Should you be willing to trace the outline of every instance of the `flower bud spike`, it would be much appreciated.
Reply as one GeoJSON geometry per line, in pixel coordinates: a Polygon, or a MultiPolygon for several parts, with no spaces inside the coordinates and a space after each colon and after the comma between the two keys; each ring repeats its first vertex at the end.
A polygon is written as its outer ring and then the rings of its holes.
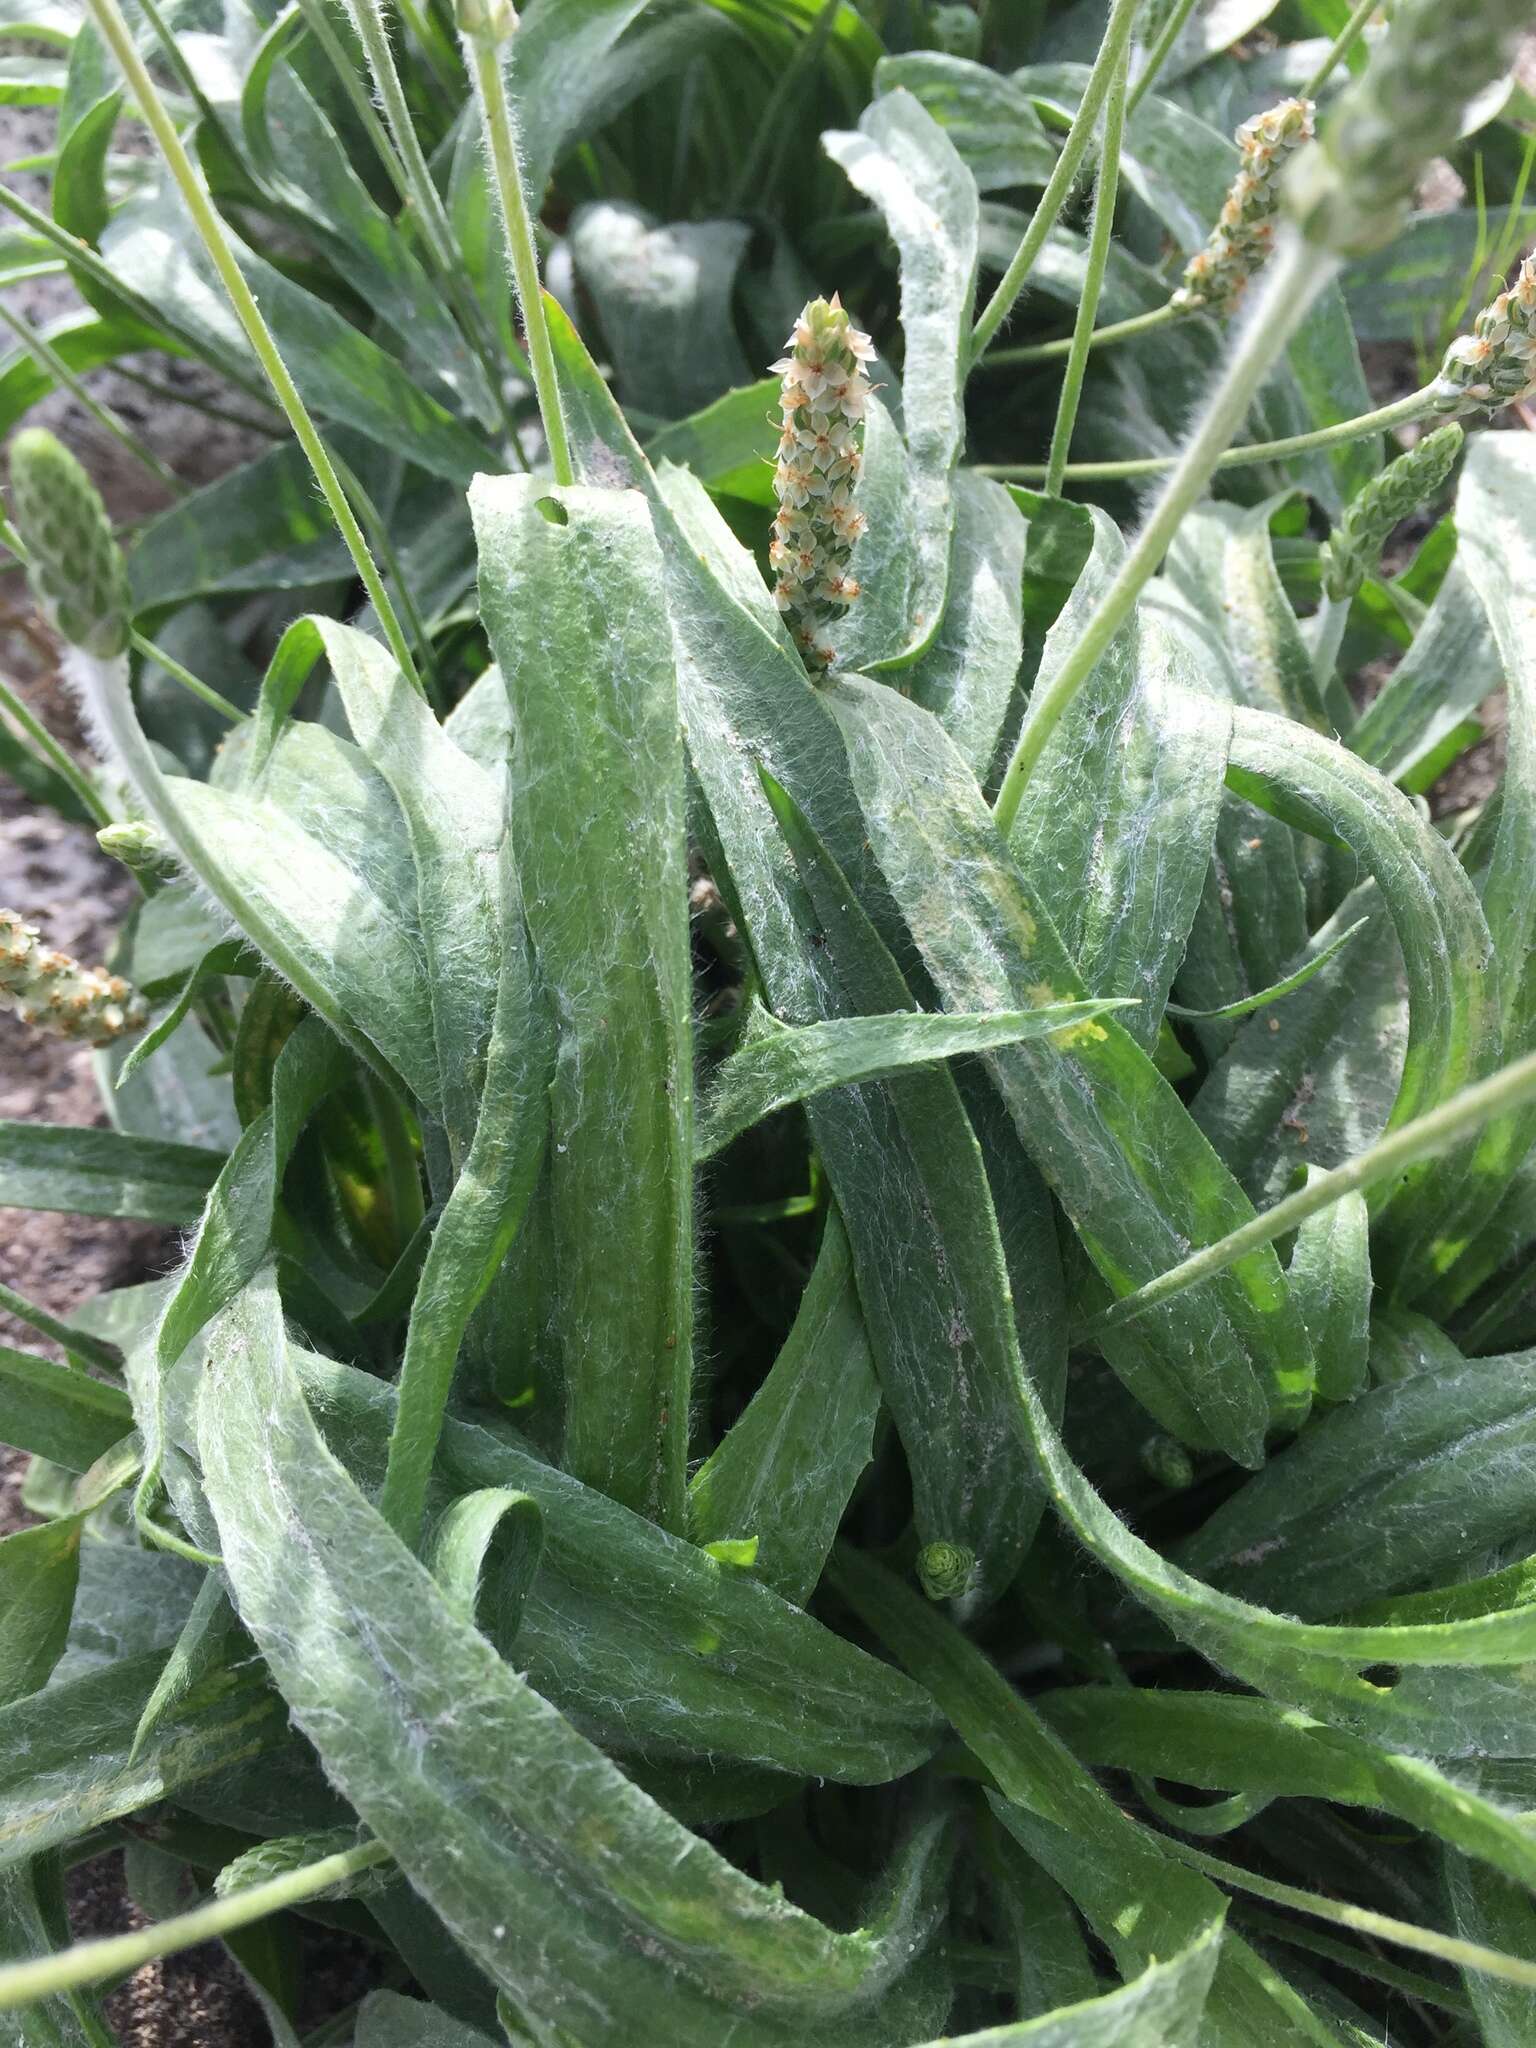
{"type": "Polygon", "coordinates": [[[13,520],[28,550],[28,577],[36,601],[64,640],[101,660],[122,655],[129,643],[131,604],[126,568],[98,491],[79,461],[48,431],[33,428],[17,434],[10,453],[13,520]]]}
{"type": "Polygon", "coordinates": [[[1343,257],[1365,254],[1389,241],[1404,220],[1421,173],[1434,157],[1449,154],[1458,140],[1464,109],[1513,64],[1519,34],[1530,25],[1530,0],[1463,0],[1456,6],[1441,0],[1397,0],[1388,31],[1374,49],[1365,71],[1341,92],[1323,128],[1319,146],[1294,163],[1285,180],[1285,207],[1310,242],[1343,257]]]}
{"type": "Polygon", "coordinates": [[[1526,257],[1512,287],[1500,292],[1475,318],[1472,333],[1452,341],[1430,393],[1434,411],[1461,417],[1481,410],[1490,414],[1508,404],[1536,394],[1536,257],[1526,257]]]}
{"type": "Polygon", "coordinates": [[[1451,423],[1428,434],[1363,487],[1345,509],[1322,551],[1323,590],[1328,599],[1337,602],[1352,598],[1379,564],[1382,550],[1393,529],[1437,492],[1448,476],[1460,451],[1464,437],[1460,427],[1451,423]]]}
{"type": "Polygon", "coordinates": [[[1297,149],[1314,138],[1314,105],[1309,99],[1290,98],[1241,125],[1234,135],[1242,161],[1218,220],[1203,249],[1190,259],[1172,303],[1179,311],[1208,310],[1222,317],[1232,314],[1248,284],[1270,254],[1279,206],[1279,174],[1297,149]]]}
{"type": "Polygon", "coordinates": [[[85,968],[71,957],[43,946],[39,929],[8,909],[0,909],[0,1000],[10,1005],[24,1022],[56,1036],[102,1046],[142,1029],[148,1019],[142,997],[124,980],[100,968],[85,968]]]}
{"type": "Polygon", "coordinates": [[[810,671],[820,673],[836,656],[825,635],[859,595],[859,584],[848,574],[849,560],[865,521],[852,502],[862,464],[863,428],[869,385],[867,366],[874,353],[869,337],[854,328],[837,295],[805,306],[774,370],[782,374],[781,405],[782,423],[774,484],[778,505],[769,556],[776,573],[774,598],[810,671]]]}

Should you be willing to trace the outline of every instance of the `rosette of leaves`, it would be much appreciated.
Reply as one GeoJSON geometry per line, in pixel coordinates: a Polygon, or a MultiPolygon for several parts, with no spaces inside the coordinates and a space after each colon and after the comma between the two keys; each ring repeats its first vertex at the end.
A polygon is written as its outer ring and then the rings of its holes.
{"type": "MultiPolygon", "coordinates": [[[[1443,522],[1394,576],[1373,555],[1382,437],[1282,452],[1260,476],[1218,470],[1122,613],[1004,816],[998,783],[1138,549],[1129,507],[1013,489],[971,464],[1034,408],[1026,383],[994,403],[964,373],[999,222],[970,168],[978,134],[900,87],[848,112],[814,178],[833,196],[814,218],[888,362],[861,447],[860,600],[823,629],[840,659],[806,672],[760,560],[775,475],[761,384],[659,427],[557,306],[546,319],[573,479],[550,477],[505,346],[482,423],[392,298],[310,293],[302,265],[257,272],[262,296],[390,550],[423,689],[385,649],[286,444],[222,498],[175,509],[128,554],[129,638],[58,606],[145,885],[122,954],[155,1019],[106,1129],[0,1125],[0,1199],[172,1224],[186,1235],[179,1269],[56,1316],[12,1297],[40,1342],[0,1353],[0,1434],[27,1455],[35,1524],[1,1541],[0,2003],[25,2042],[104,2040],[100,1987],[160,1952],[222,1938],[252,1971],[286,2040],[315,1920],[358,1932],[390,1986],[340,2023],[365,2048],[405,2039],[607,2048],[1114,2041],[1135,2048],[1530,2038],[1536,1970],[1527,1804],[1536,1320],[1532,1147],[1535,469],[1524,434],[1475,438],[1443,522]],[[247,704],[207,777],[147,733],[172,674],[150,653],[185,609],[179,649],[247,704]],[[63,1866],[126,1844],[129,1879],[160,1915],[102,1950],[66,1943],[63,1866]],[[1429,822],[1417,797],[1477,737],[1476,706],[1507,678],[1510,740],[1495,801],[1429,822]],[[1354,543],[1342,668],[1312,614],[1324,564],[1300,490],[1354,543]],[[1397,664],[1363,713],[1339,685],[1382,655],[1397,664]]],[[[1082,419],[1134,457],[1189,410],[1197,322],[1091,387],[1082,419]]],[[[69,592],[75,533],[116,592],[112,533],[52,454],[12,505],[46,591],[69,592]]],[[[1263,386],[1275,431],[1337,427],[1341,303],[1263,386]],[[1324,343],[1331,417],[1308,411],[1324,343]]],[[[1215,201],[1142,177],[1105,279],[1162,304],[1142,213],[1155,195],[1187,250],[1215,201]]],[[[620,10],[551,9],[552,81],[597,77],[620,10]]],[[[261,97],[319,76],[274,27],[222,144],[248,150],[261,97]]],[[[989,108],[1042,97],[1059,137],[1081,74],[991,72],[989,108]]],[[[446,195],[453,231],[475,247],[479,137],[466,134],[446,195]]],[[[417,206],[344,247],[425,261],[417,206]]],[[[207,137],[214,183],[254,237],[262,210],[207,137]]],[[[131,197],[99,238],[119,251],[160,247],[131,197]]],[[[624,157],[609,126],[563,160],[571,182],[624,157]]],[[[810,33],[801,8],[764,10],[791,51],[810,33]]],[[[1063,236],[1040,273],[1068,283],[1080,247],[1063,236]]]]}

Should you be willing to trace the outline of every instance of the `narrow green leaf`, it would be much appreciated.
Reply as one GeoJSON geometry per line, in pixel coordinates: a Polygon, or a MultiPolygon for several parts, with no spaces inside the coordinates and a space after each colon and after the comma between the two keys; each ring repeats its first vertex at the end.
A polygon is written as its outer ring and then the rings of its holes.
{"type": "Polygon", "coordinates": [[[1328,1402],[1351,1399],[1368,1385],[1369,1372],[1369,1313],[1372,1287],[1369,1257],[1369,1218],[1365,1197],[1354,1193],[1302,1224],[1287,1270],[1289,1284],[1307,1328],[1317,1366],[1317,1395],[1328,1402]]]}
{"type": "MultiPolygon", "coordinates": [[[[1239,708],[1235,714],[1228,780],[1244,795],[1300,829],[1346,843],[1375,877],[1398,935],[1408,980],[1408,1040],[1401,1081],[1388,1123],[1393,1128],[1437,1104],[1499,1065],[1498,993],[1487,970],[1493,943],[1473,890],[1454,854],[1399,791],[1335,743],[1270,714],[1239,708]]],[[[1415,1168],[1396,1189],[1377,1195],[1377,1214],[1390,1203],[1394,1269],[1418,1270],[1407,1248],[1428,1233],[1432,1270],[1443,1270],[1454,1250],[1436,1237],[1438,1222],[1467,1167],[1459,1161],[1415,1168]]]]}
{"type": "MultiPolygon", "coordinates": [[[[1536,1956],[1536,1907],[1532,1903],[1530,1879],[1518,1884],[1452,1852],[1445,1858],[1446,1878],[1456,1932],[1464,1939],[1529,1960],[1536,1956]]],[[[1462,1976],[1482,2031],[1483,2048],[1519,2048],[1536,2035],[1536,1985],[1516,1985],[1468,1968],[1462,1976]]]]}
{"type": "Polygon", "coordinates": [[[135,1760],[129,1760],[135,1731],[165,1660],[162,1652],[150,1652],[49,1688],[0,1711],[0,1868],[52,1846],[63,1846],[96,1827],[167,1798],[202,1778],[288,1742],[289,1733],[282,1703],[253,1671],[232,1675],[192,1696],[154,1735],[135,1760]]]}
{"type": "Polygon", "coordinates": [[[739,1135],[780,1108],[835,1088],[888,1077],[907,1069],[1067,1030],[1121,1005],[1125,999],[1044,1005],[1037,1010],[969,1017],[908,1011],[882,1016],[855,1016],[802,1027],[786,1027],[763,1011],[754,1035],[716,1071],[701,1117],[694,1154],[699,1162],[713,1157],[739,1135]]]}
{"type": "Polygon", "coordinates": [[[459,1352],[470,1318],[498,1277],[522,1227],[546,1157],[548,1137],[547,1093],[554,1059],[546,1013],[535,997],[518,879],[509,839],[499,854],[500,973],[478,1120],[469,1150],[431,1237],[414,1295],[399,1379],[400,1403],[379,1507],[392,1526],[414,1543],[419,1531],[433,1463],[459,1352]]]}
{"type": "MultiPolygon", "coordinates": [[[[7,1869],[0,1876],[0,1965],[46,1956],[70,1945],[70,1931],[62,1864],[56,1856],[41,1856],[7,1869]]],[[[5,2018],[6,2048],[112,2048],[116,2038],[90,1995],[75,1991],[53,1995],[5,2018]]]]}
{"type": "Polygon", "coordinates": [[[537,1575],[543,1548],[543,1520],[537,1502],[528,1494],[504,1488],[486,1488],[461,1496],[449,1504],[434,1525],[425,1554],[428,1566],[456,1615],[480,1629],[504,1656],[511,1656],[527,1594],[537,1575]]]}
{"type": "Polygon", "coordinates": [[[1171,1003],[1164,1006],[1168,1015],[1196,1022],[1220,1022],[1237,1020],[1267,1006],[1300,988],[1339,954],[1369,920],[1361,917],[1310,955],[1302,965],[1268,987],[1210,1010],[1198,1010],[1171,1003]]]}
{"type": "MultiPolygon", "coordinates": [[[[950,1077],[941,1072],[817,1100],[807,1112],[854,1250],[858,1282],[878,1371],[917,1476],[923,1540],[957,1543],[979,1557],[975,1598],[1007,1583],[1034,1528],[1034,1506],[1007,1420],[1022,1342],[1042,1383],[1060,1387],[1066,1338],[1052,1230],[1036,1230],[1017,1326],[1007,1296],[1007,1272],[982,1161],[950,1077]]],[[[911,1002],[903,977],[858,906],[879,893],[860,810],[846,778],[835,772],[839,749],[824,695],[812,689],[765,600],[760,578],[699,492],[685,530],[670,517],[670,496],[657,492],[689,747],[737,910],[776,1015],[797,1025],[911,1002]],[[813,854],[820,894],[812,901],[757,776],[741,774],[743,760],[757,760],[789,795],[792,817],[803,795],[811,835],[841,849],[841,881],[813,854]]],[[[598,476],[626,475],[648,492],[657,488],[596,370],[558,308],[549,313],[577,462],[598,476]]],[[[1027,1168],[1011,1188],[1015,1207],[1046,1215],[1044,1192],[1027,1168]]]]}
{"type": "Polygon", "coordinates": [[[1298,1441],[1218,1508],[1176,1554],[1186,1569],[1262,1604],[1311,1619],[1342,1613],[1367,1600],[1451,1576],[1460,1562],[1528,1529],[1536,1487],[1530,1447],[1536,1436],[1536,1354],[1469,1361],[1453,1376],[1422,1375],[1369,1391],[1348,1406],[1316,1421],[1298,1441]]]}
{"type": "Polygon", "coordinates": [[[80,1127],[0,1122],[0,1203],[13,1208],[53,1210],[108,1217],[131,1217],[172,1224],[192,1223],[223,1164],[222,1155],[211,1150],[126,1136],[113,1131],[80,1127]]]}
{"type": "Polygon", "coordinates": [[[945,600],[952,522],[951,476],[964,439],[963,373],[977,262],[978,205],[975,181],[944,132],[910,93],[897,89],[865,109],[857,132],[831,131],[822,136],[823,147],[857,188],[879,208],[900,255],[901,315],[906,348],[903,387],[906,441],[912,462],[919,560],[904,643],[853,652],[858,627],[849,634],[850,665],[904,668],[926,649],[939,629],[945,600]]]}
{"type": "MultiPolygon", "coordinates": [[[[1078,999],[1082,984],[1045,911],[999,841],[975,784],[933,720],[892,692],[850,677],[831,693],[871,840],[917,945],[944,1001],[968,1008],[979,1002],[1078,999]]],[[[1200,1242],[1252,1213],[1166,1082],[1113,1018],[1081,1026],[1070,1045],[1023,1046],[987,1056],[989,1071],[1011,1113],[1021,1142],[1062,1202],[1094,1263],[1115,1293],[1129,1291],[1133,1275],[1161,1270],[1181,1243],[1200,1242]]],[[[1304,1410],[1311,1382],[1310,1353],[1277,1263],[1257,1262],[1220,1300],[1208,1293],[1188,1321],[1150,1327],[1134,1347],[1112,1349],[1111,1361],[1145,1405],[1184,1442],[1219,1445],[1241,1461],[1258,1463],[1270,1419],[1304,1410]]]]}
{"type": "Polygon", "coordinates": [[[0,1541],[0,1708],[39,1690],[46,1682],[66,1643],[77,1580],[83,1517],[77,1514],[12,1533],[0,1541]]]}
{"type": "MultiPolygon", "coordinates": [[[[1008,845],[1090,990],[1136,998],[1137,1007],[1118,1021],[1143,1048],[1155,1043],[1165,999],[1198,907],[1221,805],[1228,727],[1221,686],[1201,641],[1181,633],[1172,614],[1143,605],[1114,640],[1048,742],[1035,769],[1029,799],[1013,822],[1008,845]]],[[[1093,549],[1062,612],[1046,638],[1032,693],[1043,692],[1081,634],[1083,624],[1124,559],[1125,545],[1105,514],[1094,513],[1093,549]]]]}
{"type": "Polygon", "coordinates": [[[44,1458],[70,1471],[83,1472],[134,1427],[131,1405],[120,1389],[93,1378],[73,1365],[60,1365],[31,1354],[0,1346],[0,1441],[44,1458]]]}
{"type": "Polygon", "coordinates": [[[871,1458],[880,1392],[854,1281],[851,1255],[841,1219],[830,1211],[815,1268],[805,1289],[790,1333],[758,1391],[689,1483],[690,1530],[697,1544],[734,1536],[756,1541],[753,1574],[787,1600],[802,1605],[813,1591],[857,1480],[871,1458]]]}
{"type": "MultiPolygon", "coordinates": [[[[452,1148],[461,1156],[474,1131],[496,994],[501,931],[499,852],[504,831],[502,796],[497,783],[449,742],[429,708],[378,642],[348,627],[318,617],[314,622],[356,742],[398,802],[413,856],[420,944],[424,955],[439,1075],[437,1096],[452,1148]]],[[[522,936],[517,930],[504,942],[517,946],[522,936]]]]}
{"type": "Polygon", "coordinates": [[[1099,1687],[1058,1689],[1041,1700],[1042,1717],[1084,1763],[1213,1791],[1317,1799],[1389,1813],[1530,1884],[1536,1868],[1536,1845],[1514,1815],[1478,1791],[1472,1772],[1464,1778],[1425,1759],[1390,1751],[1268,1700],[1216,1692],[1190,1693],[1155,1688],[1099,1687]]]}
{"type": "Polygon", "coordinates": [[[335,1782],[456,1938],[522,2012],[596,2042],[632,2040],[638,2024],[685,2047],[716,2043],[732,2028],[745,2045],[803,2039],[805,2026],[837,2015],[839,2036],[857,2042],[877,2039],[878,1997],[907,1968],[930,1923],[930,1891],[942,1827],[922,1825],[897,1860],[876,1924],[839,1936],[748,1879],[660,1810],[519,1678],[446,1603],[429,1574],[393,1536],[322,1444],[287,1361],[277,1297],[269,1281],[254,1285],[225,1317],[199,1420],[207,1479],[240,1611],[335,1782]],[[302,1569],[304,1597],[294,1599],[294,1565],[302,1569]]]}
{"type": "MultiPolygon", "coordinates": [[[[492,1490],[526,1493],[538,1505],[545,1539],[538,1574],[525,1599],[514,1662],[532,1685],[605,1749],[638,1760],[751,1764],[770,1771],[819,1774],[840,1782],[881,1782],[915,1768],[932,1752],[933,1721],[923,1696],[895,1674],[772,1593],[750,1574],[725,1566],[541,1460],[503,1422],[448,1420],[441,1440],[440,1477],[455,1496],[492,1490]]],[[[370,1375],[301,1352],[291,1360],[332,1447],[364,1486],[381,1470],[394,1405],[391,1390],[370,1375]]]]}
{"type": "Polygon", "coordinates": [[[571,1471],[679,1528],[683,1524],[692,1341],[692,1019],[681,730],[661,557],[640,497],[582,486],[550,491],[530,480],[478,478],[470,496],[479,547],[481,607],[514,712],[513,832],[538,975],[556,1023],[551,1165],[566,1392],[566,1461],[571,1471]]]}
{"type": "Polygon", "coordinates": [[[943,618],[939,632],[905,677],[908,693],[938,718],[980,781],[987,775],[1008,715],[1022,660],[1022,582],[1030,528],[1005,488],[962,471],[954,481],[955,518],[943,618]]]}
{"type": "MultiPolygon", "coordinates": [[[[404,454],[434,475],[462,486],[492,454],[487,446],[426,393],[399,362],[331,306],[255,254],[226,227],[237,258],[306,404],[323,416],[352,427],[382,447],[404,454]]],[[[151,302],[164,306],[177,328],[194,336],[203,353],[249,366],[251,352],[188,218],[166,193],[130,202],[118,211],[102,238],[102,254],[115,273],[151,302]]]]}
{"type": "Polygon", "coordinates": [[[1273,712],[1325,732],[1331,729],[1314,674],[1312,659],[1274,563],[1270,526],[1277,500],[1268,500],[1252,508],[1214,502],[1196,509],[1183,523],[1169,556],[1168,575],[1204,619],[1214,622],[1226,652],[1237,701],[1254,709],[1273,712]]]}
{"type": "Polygon", "coordinates": [[[912,94],[947,133],[982,192],[1025,185],[1043,186],[1054,168],[1056,152],[1029,96],[1004,75],[984,65],[929,49],[881,59],[876,69],[875,90],[880,96],[900,89],[912,94]]]}

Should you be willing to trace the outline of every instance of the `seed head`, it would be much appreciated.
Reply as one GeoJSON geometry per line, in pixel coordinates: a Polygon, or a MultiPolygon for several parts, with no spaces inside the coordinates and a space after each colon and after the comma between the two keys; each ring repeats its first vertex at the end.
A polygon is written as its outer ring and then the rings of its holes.
{"type": "Polygon", "coordinates": [[[1322,558],[1324,591],[1329,599],[1339,601],[1352,597],[1378,566],[1383,548],[1394,527],[1439,490],[1452,469],[1464,439],[1461,427],[1450,423],[1426,435],[1367,484],[1347,506],[1324,547],[1322,558]]]}
{"type": "Polygon", "coordinates": [[[0,908],[0,995],[27,1024],[61,1037],[101,1046],[142,1029],[147,1020],[147,1006],[127,981],[100,968],[83,967],[69,955],[43,947],[37,926],[27,923],[14,911],[0,908]]]}
{"type": "Polygon", "coordinates": [[[1279,173],[1298,148],[1314,138],[1314,104],[1309,100],[1291,97],[1241,125],[1234,136],[1240,152],[1240,167],[1206,245],[1189,262],[1172,303],[1186,310],[1206,309],[1223,316],[1232,314],[1253,275],[1261,268],[1272,247],[1279,204],[1279,173]]]}
{"type": "Polygon", "coordinates": [[[1519,32],[1530,25],[1529,0],[1398,0],[1388,33],[1375,49],[1366,71],[1343,90],[1322,130],[1321,147],[1295,162],[1285,181],[1286,208],[1308,239],[1344,257],[1366,253],[1390,240],[1401,224],[1420,174],[1432,158],[1446,153],[1457,140],[1464,107],[1511,66],[1519,32]]]}
{"type": "Polygon", "coordinates": [[[857,582],[847,573],[853,546],[866,524],[854,501],[862,460],[863,424],[869,384],[866,366],[874,352],[868,336],[857,331],[836,296],[807,304],[774,370],[782,374],[782,422],[774,483],[779,506],[768,553],[776,575],[774,597],[809,668],[818,673],[835,658],[825,632],[860,594],[857,582]]]}
{"type": "Polygon", "coordinates": [[[34,427],[17,435],[10,452],[13,518],[29,553],[28,576],[35,598],[63,639],[98,658],[109,659],[123,653],[128,644],[131,603],[125,566],[99,493],[81,465],[51,433],[34,427]]]}
{"type": "Polygon", "coordinates": [[[1459,337],[1449,348],[1431,392],[1435,411],[1463,416],[1481,410],[1491,413],[1509,403],[1536,393],[1536,258],[1527,257],[1513,285],[1502,292],[1476,316],[1471,335],[1459,337]]]}

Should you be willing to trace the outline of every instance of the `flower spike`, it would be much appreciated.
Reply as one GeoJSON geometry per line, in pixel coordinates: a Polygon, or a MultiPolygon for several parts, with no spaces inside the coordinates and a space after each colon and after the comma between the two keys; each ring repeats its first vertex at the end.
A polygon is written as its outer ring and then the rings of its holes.
{"type": "Polygon", "coordinates": [[[1472,333],[1452,341],[1432,389],[1434,410],[1457,416],[1481,410],[1491,413],[1505,405],[1536,394],[1536,258],[1527,257],[1512,287],[1500,292],[1475,320],[1472,333]]]}
{"type": "Polygon", "coordinates": [[[835,659],[825,632],[859,596],[859,584],[847,571],[853,548],[866,523],[854,500],[862,462],[863,423],[870,386],[866,366],[875,354],[868,336],[855,329],[836,295],[806,305],[774,370],[782,375],[781,428],[774,484],[778,505],[768,554],[775,573],[774,598],[809,669],[818,673],[835,659]]]}
{"type": "Polygon", "coordinates": [[[1309,99],[1291,97],[1242,124],[1234,135],[1240,152],[1240,168],[1206,245],[1190,259],[1172,303],[1182,311],[1208,310],[1224,317],[1236,309],[1248,283],[1270,254],[1279,206],[1279,174],[1297,148],[1313,139],[1315,107],[1309,99]]]}
{"type": "Polygon", "coordinates": [[[42,946],[38,927],[27,923],[14,911],[0,908],[0,1000],[7,1001],[24,1022],[61,1037],[101,1046],[141,1029],[147,1020],[145,1003],[126,981],[99,968],[86,968],[69,956],[42,946]]]}

